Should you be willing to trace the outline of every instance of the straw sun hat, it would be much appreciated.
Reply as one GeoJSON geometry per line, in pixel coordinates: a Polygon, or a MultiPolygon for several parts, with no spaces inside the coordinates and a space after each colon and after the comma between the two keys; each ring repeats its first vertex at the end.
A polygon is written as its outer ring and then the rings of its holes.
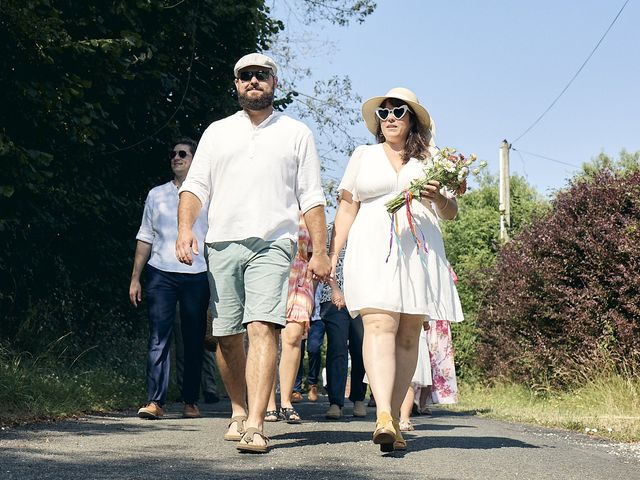
{"type": "Polygon", "coordinates": [[[386,95],[382,96],[373,97],[364,102],[362,108],[362,115],[365,121],[366,126],[373,135],[376,135],[378,127],[378,119],[374,111],[387,99],[392,98],[399,99],[407,104],[415,115],[420,126],[426,130],[430,130],[434,135],[435,126],[427,110],[420,103],[415,93],[408,89],[400,87],[396,87],[388,91],[386,95]]]}

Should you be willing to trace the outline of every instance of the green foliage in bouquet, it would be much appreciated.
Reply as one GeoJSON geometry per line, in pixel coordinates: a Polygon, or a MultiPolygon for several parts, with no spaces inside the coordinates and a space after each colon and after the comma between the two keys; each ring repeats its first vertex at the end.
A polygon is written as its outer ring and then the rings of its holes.
{"type": "MultiPolygon", "coordinates": [[[[441,187],[444,187],[452,191],[457,195],[462,195],[466,190],[466,180],[470,171],[470,167],[477,158],[475,154],[466,157],[460,153],[454,148],[446,147],[437,152],[433,158],[427,163],[424,169],[425,176],[419,179],[413,180],[406,192],[402,192],[385,204],[389,213],[393,214],[399,210],[406,202],[407,196],[412,197],[419,197],[421,192],[431,181],[435,181],[439,182],[441,187]]],[[[477,168],[471,172],[477,175],[481,169],[477,168]]],[[[487,162],[480,162],[479,167],[485,167],[487,162]]]]}

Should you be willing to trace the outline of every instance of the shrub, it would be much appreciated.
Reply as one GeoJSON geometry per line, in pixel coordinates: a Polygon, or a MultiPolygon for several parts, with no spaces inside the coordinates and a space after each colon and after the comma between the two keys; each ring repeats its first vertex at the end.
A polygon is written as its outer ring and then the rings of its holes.
{"type": "Polygon", "coordinates": [[[491,378],[506,377],[518,381],[560,385],[571,382],[583,368],[605,363],[635,368],[640,360],[640,262],[636,250],[640,242],[640,175],[638,171],[605,170],[574,180],[566,191],[560,192],[553,204],[552,212],[526,228],[500,251],[495,266],[485,280],[483,299],[478,318],[480,340],[479,363],[491,378]]]}
{"type": "MultiPolygon", "coordinates": [[[[459,199],[459,214],[455,221],[441,223],[447,252],[447,257],[459,278],[458,289],[465,317],[465,322],[453,325],[453,335],[456,352],[456,363],[459,376],[469,380],[477,375],[477,335],[476,318],[480,299],[479,292],[487,269],[493,265],[499,245],[498,237],[500,216],[498,209],[499,200],[497,178],[486,176],[481,179],[479,188],[469,192],[459,199]]],[[[543,215],[548,209],[548,203],[540,198],[539,194],[520,176],[511,176],[512,220],[511,234],[515,234],[536,218],[543,215]]]]}

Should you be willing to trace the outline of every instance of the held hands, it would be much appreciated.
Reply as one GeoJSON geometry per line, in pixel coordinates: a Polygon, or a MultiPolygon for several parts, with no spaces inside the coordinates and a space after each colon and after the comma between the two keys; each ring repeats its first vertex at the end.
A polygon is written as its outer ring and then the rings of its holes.
{"type": "Polygon", "coordinates": [[[313,254],[308,264],[307,271],[307,280],[311,281],[312,280],[316,281],[327,282],[331,273],[331,266],[329,258],[326,252],[324,253],[313,254]]]}
{"type": "Polygon", "coordinates": [[[192,252],[195,255],[199,255],[198,242],[191,229],[186,230],[179,230],[175,249],[176,257],[180,262],[191,266],[193,262],[192,252]]]}
{"type": "Polygon", "coordinates": [[[446,207],[447,201],[447,197],[440,193],[440,182],[433,180],[428,182],[424,189],[420,191],[420,197],[431,202],[435,204],[438,209],[442,209],[446,207]]]}

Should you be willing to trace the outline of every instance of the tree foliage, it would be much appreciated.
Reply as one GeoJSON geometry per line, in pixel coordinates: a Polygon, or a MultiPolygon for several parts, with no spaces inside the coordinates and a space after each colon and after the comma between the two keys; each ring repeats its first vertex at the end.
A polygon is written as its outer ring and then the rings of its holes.
{"type": "Polygon", "coordinates": [[[479,328],[481,366],[492,378],[505,377],[530,383],[563,385],[576,379],[585,367],[602,368],[613,365],[636,368],[640,359],[640,261],[636,251],[640,241],[640,171],[636,162],[612,171],[610,162],[586,170],[590,175],[580,175],[554,200],[552,212],[526,228],[500,251],[494,267],[487,276],[477,323],[479,328]]]}
{"type": "MultiPolygon", "coordinates": [[[[69,0],[1,0],[0,9],[0,157],[3,167],[0,177],[0,277],[0,339],[10,339],[16,348],[40,351],[57,337],[73,332],[73,351],[98,342],[108,354],[108,341],[114,346],[143,323],[126,302],[135,234],[139,225],[143,200],[149,188],[169,179],[168,147],[176,136],[198,137],[209,123],[237,111],[233,82],[232,66],[241,55],[254,51],[271,51],[284,22],[274,18],[263,0],[232,1],[228,0],[116,0],[108,2],[77,2],[69,0]]],[[[375,5],[367,1],[332,0],[321,2],[298,2],[298,11],[318,21],[327,7],[333,13],[324,19],[338,24],[364,18],[375,5]]],[[[283,110],[295,100],[293,89],[278,92],[277,107],[283,110]]]]}
{"type": "Polygon", "coordinates": [[[134,326],[125,300],[133,245],[144,196],[149,188],[168,176],[167,147],[177,134],[198,137],[202,129],[212,121],[238,109],[232,94],[232,66],[238,57],[257,48],[268,49],[270,39],[283,25],[269,18],[261,1],[191,1],[172,4],[162,1],[77,2],[58,0],[2,1],[1,17],[0,150],[3,166],[0,182],[0,236],[4,249],[0,252],[2,337],[15,339],[17,346],[37,351],[57,336],[72,330],[78,346],[95,340],[95,333],[121,335],[134,326]]]}

